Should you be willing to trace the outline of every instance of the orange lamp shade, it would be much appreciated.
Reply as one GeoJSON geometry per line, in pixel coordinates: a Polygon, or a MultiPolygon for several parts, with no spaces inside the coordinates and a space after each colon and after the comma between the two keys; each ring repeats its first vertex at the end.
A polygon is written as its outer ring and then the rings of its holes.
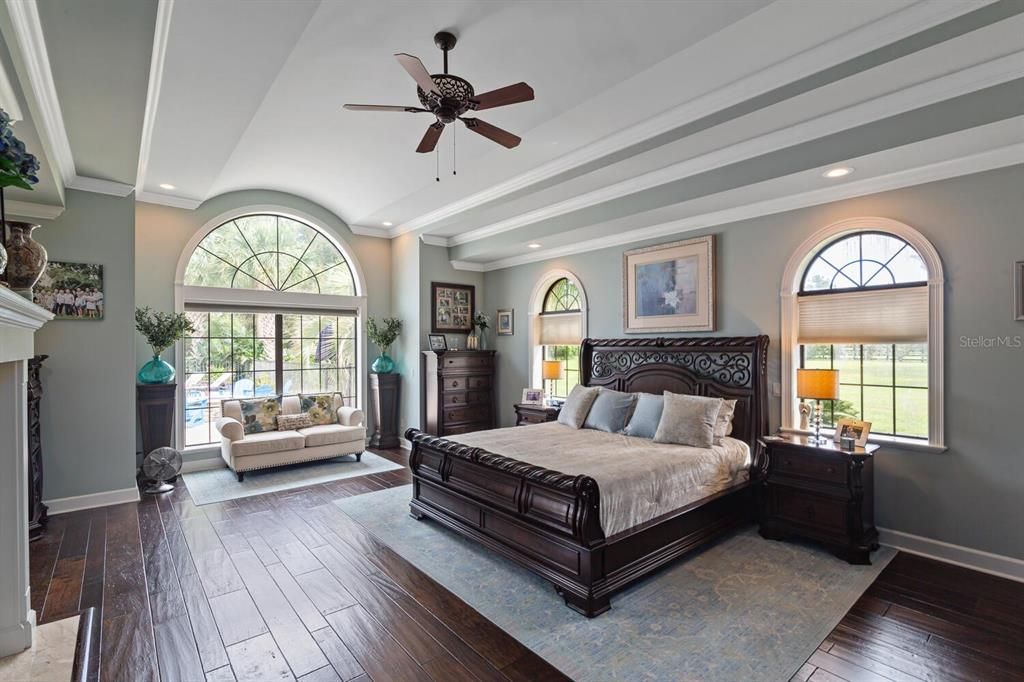
{"type": "Polygon", "coordinates": [[[800,398],[822,400],[834,400],[839,398],[839,371],[824,369],[797,369],[797,396],[800,398]]]}
{"type": "Polygon", "coordinates": [[[562,361],[554,360],[543,360],[542,374],[543,380],[560,380],[562,377],[562,361]]]}

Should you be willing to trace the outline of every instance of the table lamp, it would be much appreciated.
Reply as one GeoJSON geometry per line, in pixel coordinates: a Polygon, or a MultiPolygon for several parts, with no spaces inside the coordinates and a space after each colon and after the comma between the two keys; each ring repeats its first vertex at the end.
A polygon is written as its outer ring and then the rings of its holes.
{"type": "Polygon", "coordinates": [[[835,400],[839,398],[839,370],[823,369],[797,369],[797,396],[802,399],[812,399],[816,401],[813,420],[814,428],[814,435],[808,440],[814,444],[822,444],[827,441],[821,437],[822,411],[821,400],[835,400]]]}
{"type": "MultiPolygon", "coordinates": [[[[557,381],[563,378],[563,365],[562,361],[556,360],[544,360],[542,367],[542,378],[546,381],[557,381]]],[[[556,404],[556,401],[552,400],[552,404],[556,404]]]]}

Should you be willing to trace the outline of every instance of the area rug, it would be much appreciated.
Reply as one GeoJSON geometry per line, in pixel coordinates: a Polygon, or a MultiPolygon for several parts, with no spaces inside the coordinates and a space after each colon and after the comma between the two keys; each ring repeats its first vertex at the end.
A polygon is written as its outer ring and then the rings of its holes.
{"type": "Polygon", "coordinates": [[[353,477],[404,468],[399,464],[365,451],[360,462],[356,462],[353,456],[349,455],[330,460],[295,464],[279,467],[246,472],[243,482],[238,482],[235,473],[227,468],[223,468],[187,473],[182,475],[193,501],[197,506],[307,486],[353,477]]]}
{"type": "Polygon", "coordinates": [[[335,504],[387,545],[574,680],[679,680],[712,682],[788,681],[896,553],[887,547],[872,555],[872,566],[852,566],[814,545],[764,540],[751,528],[738,531],[696,554],[677,561],[611,598],[611,611],[589,620],[567,608],[548,583],[430,520],[416,521],[409,516],[410,485],[337,500],[335,504]]]}

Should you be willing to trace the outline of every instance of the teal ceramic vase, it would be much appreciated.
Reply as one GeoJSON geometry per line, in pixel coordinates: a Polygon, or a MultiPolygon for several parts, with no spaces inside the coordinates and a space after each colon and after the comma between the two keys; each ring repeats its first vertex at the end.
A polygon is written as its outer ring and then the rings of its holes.
{"type": "Polygon", "coordinates": [[[382,353],[372,364],[371,368],[374,373],[381,374],[389,374],[393,372],[395,368],[395,362],[386,353],[382,353]]]}
{"type": "Polygon", "coordinates": [[[171,383],[175,377],[175,370],[173,366],[164,360],[158,355],[154,355],[153,358],[140,368],[137,374],[138,382],[144,384],[164,384],[171,383]]]}

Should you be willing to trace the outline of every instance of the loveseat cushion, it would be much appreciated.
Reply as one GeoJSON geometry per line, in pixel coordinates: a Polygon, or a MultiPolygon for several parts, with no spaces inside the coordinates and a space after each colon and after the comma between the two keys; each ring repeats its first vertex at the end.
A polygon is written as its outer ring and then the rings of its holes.
{"type": "Polygon", "coordinates": [[[243,440],[231,442],[231,454],[235,457],[241,457],[279,452],[291,450],[300,450],[305,447],[306,443],[304,436],[296,431],[270,431],[259,433],[247,434],[243,440]]]}
{"type": "Polygon", "coordinates": [[[329,424],[327,425],[315,425],[310,427],[299,429],[298,433],[303,436],[307,447],[355,442],[365,440],[365,428],[361,426],[348,426],[337,424],[329,424]]]}

